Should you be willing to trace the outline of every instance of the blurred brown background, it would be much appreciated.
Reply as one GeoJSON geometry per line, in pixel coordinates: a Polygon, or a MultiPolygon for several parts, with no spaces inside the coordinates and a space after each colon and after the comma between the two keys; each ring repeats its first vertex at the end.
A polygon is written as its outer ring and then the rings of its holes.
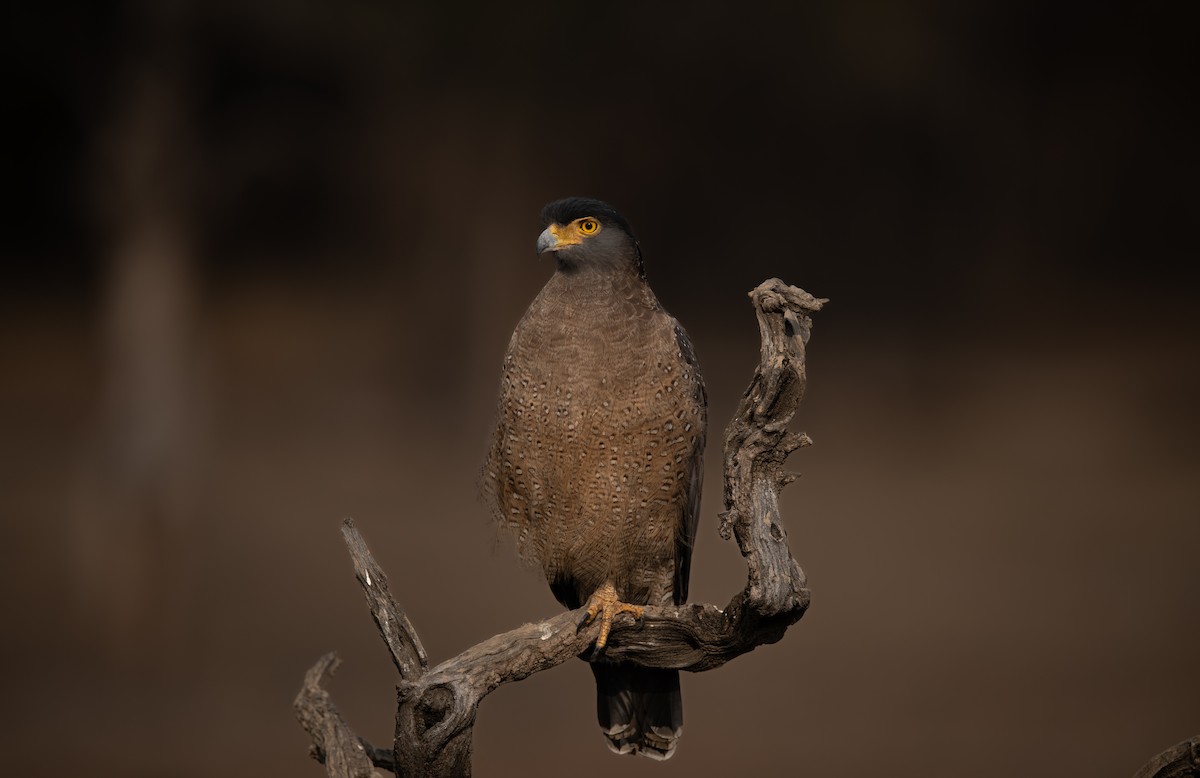
{"type": "Polygon", "coordinates": [[[792,459],[805,476],[785,493],[786,526],[815,598],[808,616],[783,639],[714,672],[683,678],[688,728],[676,758],[662,765],[610,756],[596,730],[590,674],[577,662],[501,689],[483,703],[475,733],[477,775],[713,775],[1128,776],[1157,751],[1200,731],[1198,512],[1195,137],[1181,74],[1194,66],[1194,42],[1163,5],[974,1],[701,4],[190,2],[11,4],[3,24],[7,134],[0,327],[0,597],[6,624],[0,657],[6,772],[15,775],[185,776],[320,775],[289,707],[306,668],[332,648],[346,660],[330,689],[355,728],[379,745],[390,741],[394,677],[338,537],[339,518],[354,515],[435,660],[557,608],[543,582],[498,544],[474,488],[491,421],[499,359],[514,323],[552,269],[532,253],[543,202],[576,193],[614,202],[637,228],[657,294],[691,331],[709,382],[713,430],[693,599],[724,604],[745,575],[735,547],[717,538],[719,437],[757,358],[757,332],[745,292],[772,275],[831,299],[810,343],[810,389],[801,425],[817,443],[792,459]]]}

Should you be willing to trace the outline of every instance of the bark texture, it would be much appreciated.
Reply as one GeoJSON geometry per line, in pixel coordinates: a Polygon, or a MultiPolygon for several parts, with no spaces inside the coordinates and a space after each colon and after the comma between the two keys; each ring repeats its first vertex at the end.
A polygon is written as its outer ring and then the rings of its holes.
{"type": "Polygon", "coordinates": [[[1181,742],[1155,756],[1135,774],[1134,778],[1200,778],[1200,734],[1181,742]]]}

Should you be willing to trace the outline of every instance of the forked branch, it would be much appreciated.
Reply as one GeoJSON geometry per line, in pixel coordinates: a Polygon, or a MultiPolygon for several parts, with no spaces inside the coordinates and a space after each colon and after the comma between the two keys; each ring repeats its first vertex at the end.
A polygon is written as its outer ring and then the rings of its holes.
{"type": "MultiPolygon", "coordinates": [[[[760,645],[776,642],[805,613],[810,597],[803,571],[791,555],[779,514],[778,493],[795,477],[782,469],[791,451],[812,444],[807,435],[788,431],[806,388],[805,350],[815,313],[826,301],[772,278],[751,292],[762,341],[759,365],[724,436],[724,512],[721,516],[721,536],[736,539],[748,569],[747,585],[722,609],[706,604],[646,608],[642,621],[619,620],[612,626],[605,657],[654,667],[696,671],[711,670],[760,645]]],[[[391,753],[355,738],[318,683],[337,661],[329,654],[311,670],[294,708],[314,742],[314,753],[332,776],[368,776],[373,765],[403,776],[465,776],[470,774],[471,736],[478,705],[486,695],[504,683],[518,681],[588,652],[597,635],[598,623],[578,630],[583,611],[570,611],[493,637],[430,669],[417,633],[389,592],[386,577],[349,518],[342,530],[373,617],[400,674],[395,742],[391,753]]]]}

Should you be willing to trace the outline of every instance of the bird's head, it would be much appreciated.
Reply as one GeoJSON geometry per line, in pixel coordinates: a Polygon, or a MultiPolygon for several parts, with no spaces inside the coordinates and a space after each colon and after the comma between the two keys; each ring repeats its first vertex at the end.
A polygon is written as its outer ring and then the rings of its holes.
{"type": "Polygon", "coordinates": [[[598,200],[583,198],[569,198],[548,203],[542,210],[541,219],[544,228],[537,241],[538,254],[552,252],[559,269],[567,272],[584,269],[635,270],[641,278],[645,276],[640,249],[629,224],[612,206],[598,200]]]}

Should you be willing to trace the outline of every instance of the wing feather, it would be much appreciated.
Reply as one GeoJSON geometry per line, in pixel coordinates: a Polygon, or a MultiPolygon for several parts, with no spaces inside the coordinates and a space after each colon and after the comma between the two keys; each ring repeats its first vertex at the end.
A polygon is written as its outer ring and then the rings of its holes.
{"type": "Polygon", "coordinates": [[[692,344],[686,332],[678,322],[674,320],[674,331],[680,354],[694,380],[692,400],[697,403],[699,410],[698,432],[689,459],[689,474],[688,499],[680,518],[680,525],[676,534],[675,560],[674,601],[677,605],[687,601],[691,560],[699,520],[703,477],[703,463],[706,437],[707,417],[707,395],[699,364],[692,344]]]}

